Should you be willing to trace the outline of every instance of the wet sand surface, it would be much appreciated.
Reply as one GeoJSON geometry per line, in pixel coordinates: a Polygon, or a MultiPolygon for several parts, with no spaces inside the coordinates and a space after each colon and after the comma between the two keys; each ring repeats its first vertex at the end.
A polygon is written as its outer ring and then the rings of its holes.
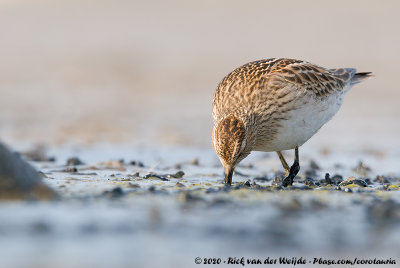
{"type": "Polygon", "coordinates": [[[154,150],[113,146],[98,146],[83,150],[60,148],[28,155],[53,161],[30,161],[40,171],[44,181],[61,195],[62,199],[54,202],[0,203],[1,260],[0,267],[133,267],[161,266],[166,267],[184,267],[195,266],[194,259],[198,257],[240,257],[250,258],[285,257],[330,258],[396,258],[400,244],[400,176],[388,171],[399,155],[384,155],[353,152],[319,152],[305,151],[301,156],[302,169],[293,186],[286,188],[280,187],[280,180],[283,176],[279,161],[275,154],[257,153],[244,161],[237,169],[232,187],[228,188],[223,185],[222,169],[212,150],[180,148],[158,148],[154,150]]]}

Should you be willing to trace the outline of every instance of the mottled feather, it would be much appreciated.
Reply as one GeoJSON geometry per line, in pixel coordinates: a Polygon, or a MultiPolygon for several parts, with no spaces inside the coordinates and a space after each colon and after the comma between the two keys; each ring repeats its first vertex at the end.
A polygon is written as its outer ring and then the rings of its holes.
{"type": "Polygon", "coordinates": [[[262,98],[267,108],[270,105],[285,105],[291,102],[300,94],[307,94],[307,92],[311,92],[315,98],[324,98],[335,92],[340,92],[346,89],[346,86],[351,85],[358,82],[355,69],[350,68],[328,69],[300,60],[280,58],[279,59],[271,58],[272,59],[260,60],[251,62],[239,67],[226,76],[219,84],[214,95],[213,108],[213,117],[216,124],[234,110],[241,108],[244,112],[254,109],[253,105],[257,103],[257,99],[262,98]],[[262,90],[262,94],[254,94],[262,90]]]}
{"type": "Polygon", "coordinates": [[[231,115],[222,120],[218,125],[216,129],[213,133],[212,140],[213,146],[218,155],[227,161],[230,162],[236,159],[231,158],[237,156],[238,152],[239,152],[245,138],[245,128],[243,122],[236,117],[231,115]]]}

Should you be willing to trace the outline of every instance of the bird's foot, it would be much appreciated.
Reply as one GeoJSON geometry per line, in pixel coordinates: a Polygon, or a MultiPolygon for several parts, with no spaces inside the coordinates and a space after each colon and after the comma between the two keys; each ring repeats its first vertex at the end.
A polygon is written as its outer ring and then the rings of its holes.
{"type": "Polygon", "coordinates": [[[293,181],[296,176],[298,173],[300,169],[300,166],[298,161],[295,161],[291,167],[289,173],[286,177],[282,182],[282,186],[286,187],[293,184],[293,181]]]}

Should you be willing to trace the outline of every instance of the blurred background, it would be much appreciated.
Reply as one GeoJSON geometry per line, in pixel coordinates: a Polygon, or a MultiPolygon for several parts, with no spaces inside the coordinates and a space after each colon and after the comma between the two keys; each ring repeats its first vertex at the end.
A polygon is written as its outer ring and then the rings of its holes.
{"type": "MultiPolygon", "coordinates": [[[[399,247],[400,205],[399,189],[400,125],[399,87],[400,35],[400,1],[306,1],[212,1],[44,0],[0,0],[0,141],[19,151],[25,147],[38,147],[40,162],[30,163],[42,173],[43,181],[63,196],[62,202],[0,202],[0,267],[151,267],[153,261],[160,267],[190,267],[195,257],[245,256],[250,257],[315,254],[311,257],[355,256],[395,258],[399,247]],[[350,194],[338,191],[281,191],[265,193],[240,188],[231,192],[220,191],[223,170],[211,148],[210,140],[212,125],[211,107],[214,90],[223,77],[237,67],[250,61],[274,57],[299,58],[327,68],[353,67],[362,72],[371,71],[376,76],[352,88],[338,114],[301,148],[302,173],[310,167],[315,180],[324,178],[325,173],[367,177],[383,190],[350,194]],[[136,178],[154,171],[158,174],[174,173],[182,169],[186,177],[163,182],[136,178]],[[71,156],[77,156],[87,164],[76,169],[64,165],[71,156]],[[50,150],[44,158],[40,155],[42,147],[50,150]]],[[[254,154],[244,161],[234,179],[236,183],[265,174],[270,181],[282,170],[278,158],[254,154]]]]}
{"type": "Polygon", "coordinates": [[[126,1],[121,0],[107,1],[74,0],[64,1],[36,0],[2,0],[0,4],[0,138],[10,144],[56,144],[126,143],[145,146],[164,145],[187,145],[199,147],[210,147],[210,135],[212,126],[211,105],[214,90],[221,79],[236,67],[253,60],[275,57],[299,58],[326,67],[354,67],[362,71],[373,71],[375,77],[355,87],[348,95],[342,108],[334,119],[318,133],[308,146],[370,146],[378,148],[400,145],[398,137],[400,109],[397,102],[400,95],[398,87],[398,70],[400,39],[398,32],[400,22],[398,1],[247,1],[126,1]]]}

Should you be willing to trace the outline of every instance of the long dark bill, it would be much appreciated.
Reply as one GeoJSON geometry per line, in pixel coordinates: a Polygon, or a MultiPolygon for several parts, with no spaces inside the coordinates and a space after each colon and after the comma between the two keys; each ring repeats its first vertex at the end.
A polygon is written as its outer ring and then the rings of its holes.
{"type": "Polygon", "coordinates": [[[232,184],[232,180],[233,170],[235,169],[231,168],[227,168],[229,169],[225,170],[225,183],[226,185],[230,185],[232,184]]]}

